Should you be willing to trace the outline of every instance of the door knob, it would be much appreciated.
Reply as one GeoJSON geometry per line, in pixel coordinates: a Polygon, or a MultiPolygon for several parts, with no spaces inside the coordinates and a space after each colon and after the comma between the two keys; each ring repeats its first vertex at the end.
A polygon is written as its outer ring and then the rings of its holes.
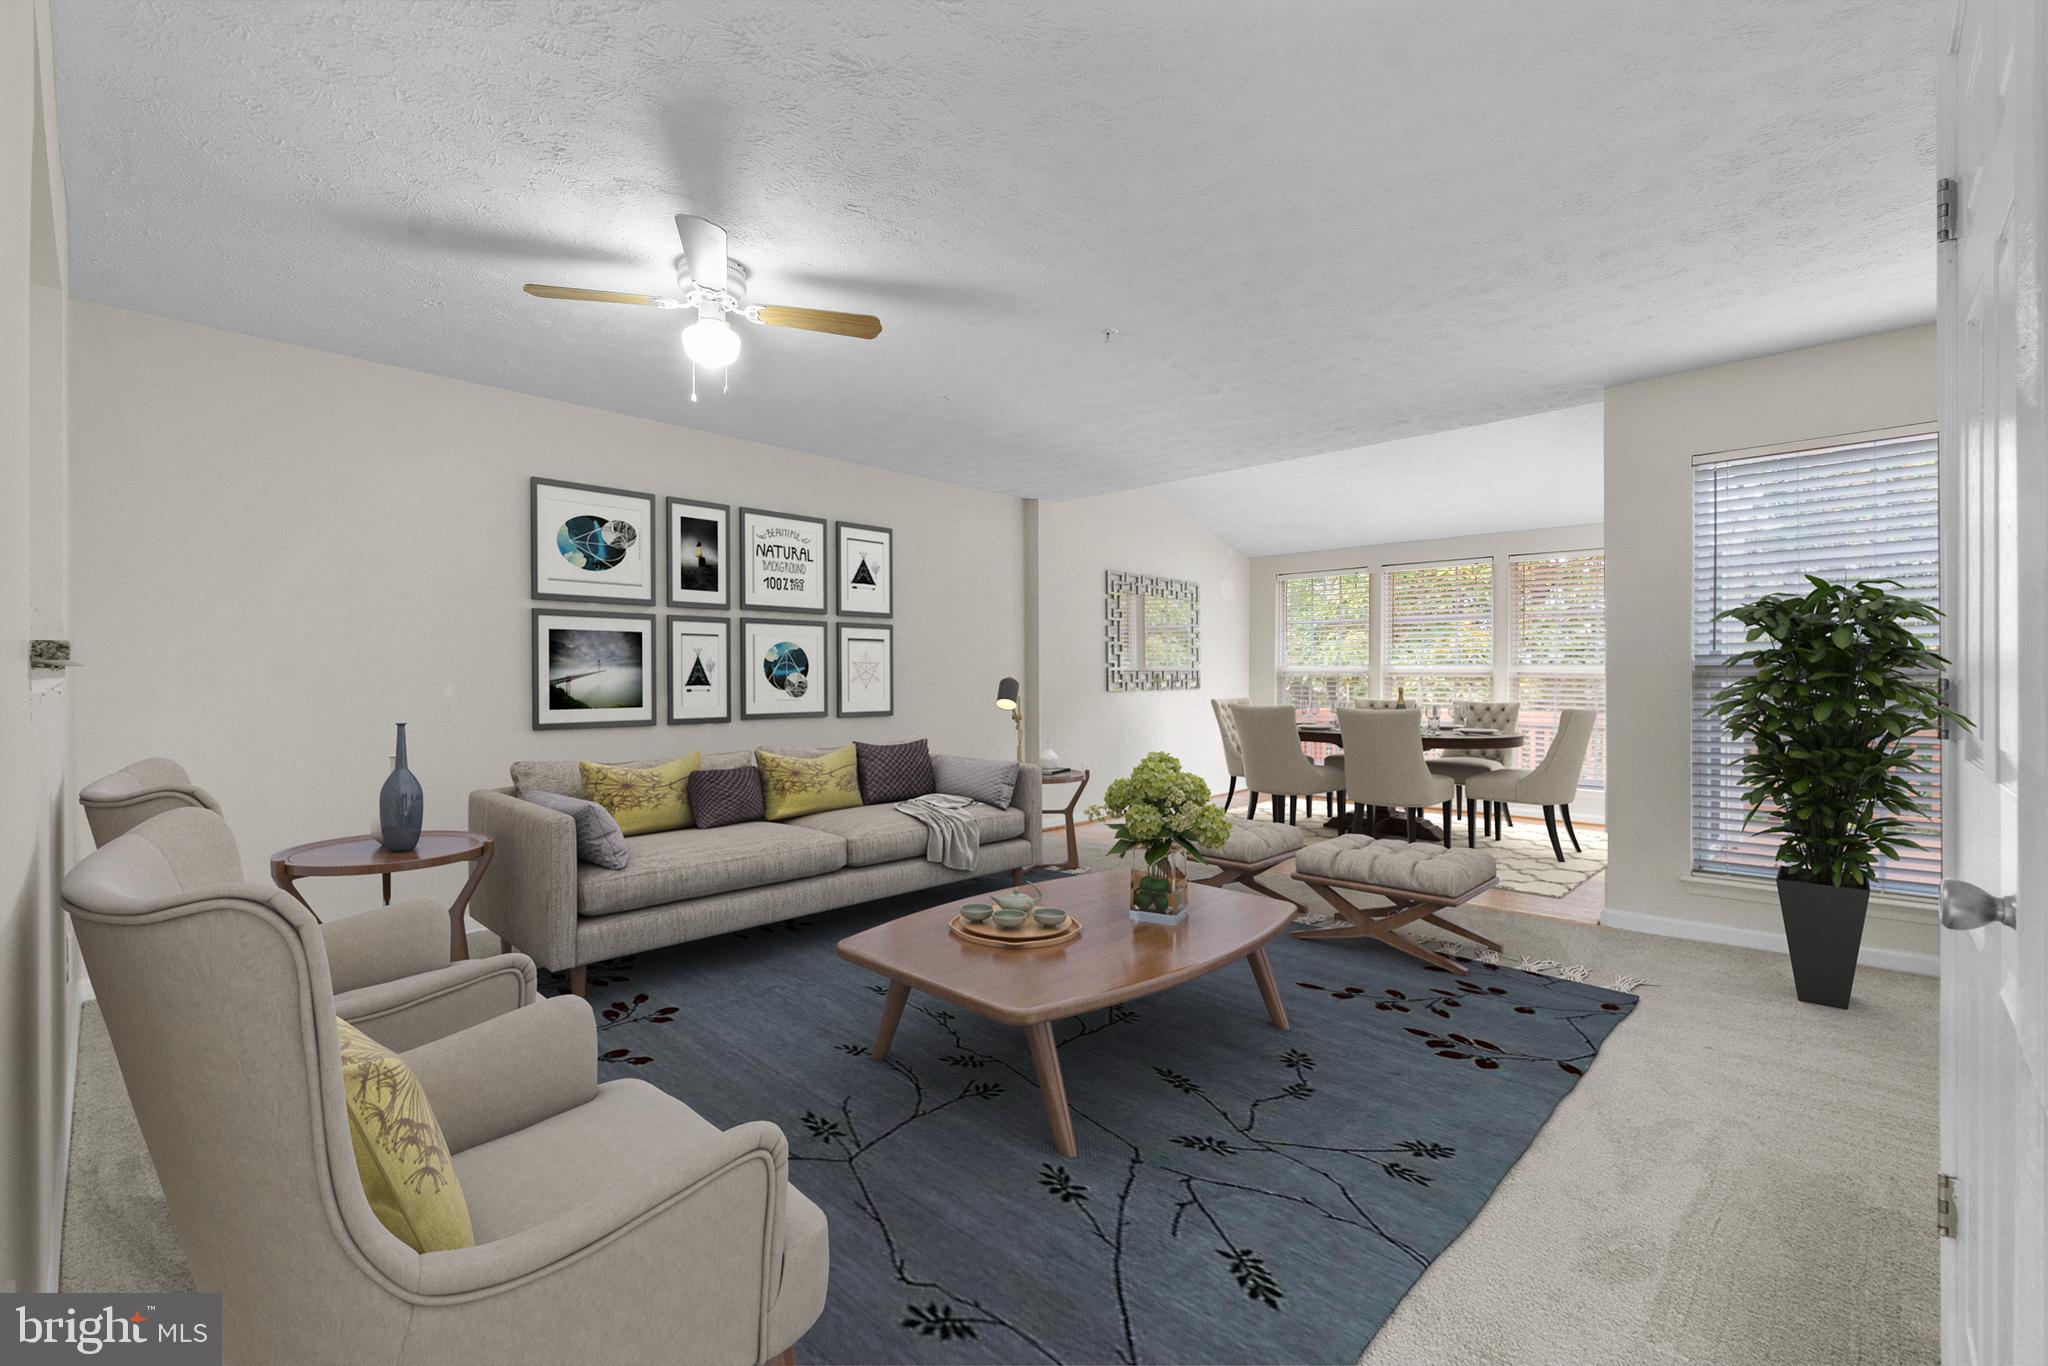
{"type": "Polygon", "coordinates": [[[1942,882],[1939,905],[1940,922],[1945,929],[1973,930],[1996,922],[2012,928],[2015,922],[2017,896],[1996,896],[1969,882],[1957,879],[1947,879],[1942,882]]]}

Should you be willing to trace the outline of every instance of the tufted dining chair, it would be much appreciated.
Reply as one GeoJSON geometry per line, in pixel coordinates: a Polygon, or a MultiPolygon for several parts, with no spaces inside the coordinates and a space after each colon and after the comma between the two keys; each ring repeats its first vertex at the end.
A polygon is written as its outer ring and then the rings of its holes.
{"type": "Polygon", "coordinates": [[[1245,783],[1252,796],[1249,809],[1255,812],[1259,793],[1271,796],[1273,820],[1294,823],[1297,797],[1308,797],[1308,814],[1313,818],[1315,794],[1335,795],[1332,816],[1341,808],[1341,794],[1345,786],[1346,759],[1338,755],[1318,764],[1303,752],[1295,707],[1285,704],[1273,706],[1240,705],[1233,708],[1246,766],[1245,783]]]}
{"type": "MultiPolygon", "coordinates": [[[[1512,765],[1514,751],[1506,749],[1460,749],[1431,755],[1428,761],[1432,772],[1452,779],[1456,785],[1455,810],[1462,812],[1466,807],[1464,787],[1468,779],[1478,773],[1495,771],[1512,765]]],[[[1519,715],[1519,701],[1453,701],[1453,718],[1458,725],[1481,727],[1512,732],[1519,715]]],[[[1489,824],[1498,814],[1498,808],[1491,803],[1481,815],[1489,824]]]]}
{"type": "MultiPolygon", "coordinates": [[[[1251,704],[1248,697],[1212,699],[1212,706],[1217,722],[1228,771],[1229,785],[1225,801],[1226,810],[1233,800],[1237,784],[1245,773],[1241,742],[1233,709],[1251,704]]],[[[1248,808],[1247,819],[1254,817],[1256,804],[1254,800],[1248,808]]]]}
{"type": "Polygon", "coordinates": [[[827,1277],[826,1216],[787,1184],[787,1141],[774,1125],[754,1121],[721,1131],[680,1102],[638,1079],[597,1084],[596,1028],[587,1003],[571,996],[518,1009],[403,1054],[440,1123],[476,1238],[472,1248],[419,1253],[393,1235],[372,1211],[353,1153],[325,937],[308,909],[278,888],[244,881],[232,836],[214,811],[172,810],[108,843],[65,876],[61,896],[97,990],[114,1053],[198,1290],[221,1293],[229,1362],[399,1366],[570,1359],[598,1344],[606,1359],[757,1363],[785,1352],[821,1312],[827,1277]]]}
{"type": "Polygon", "coordinates": [[[1469,824],[1475,801],[1515,802],[1542,807],[1548,832],[1558,863],[1565,861],[1555,821],[1560,810],[1575,850],[1582,849],[1571,823],[1569,805],[1575,798],[1598,712],[1589,708],[1567,708],[1560,713],[1557,730],[1542,760],[1532,769],[1502,769],[1473,776],[1467,783],[1469,824]]]}
{"type": "Polygon", "coordinates": [[[1364,821],[1367,808],[1382,807],[1406,812],[1409,841],[1415,840],[1418,809],[1443,805],[1444,841],[1449,845],[1455,783],[1430,771],[1421,744],[1421,712],[1411,707],[1382,709],[1338,709],[1337,717],[1344,741],[1348,795],[1354,815],[1364,821]]]}

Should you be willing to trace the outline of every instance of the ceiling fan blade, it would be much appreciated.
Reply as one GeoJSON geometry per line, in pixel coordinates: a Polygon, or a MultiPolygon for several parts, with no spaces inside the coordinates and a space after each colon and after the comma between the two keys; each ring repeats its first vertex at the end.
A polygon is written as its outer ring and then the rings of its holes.
{"type": "Polygon", "coordinates": [[[865,339],[875,338],[883,330],[880,320],[873,316],[803,308],[763,305],[758,307],[758,321],[767,325],[800,329],[865,339]]]}
{"type": "Polygon", "coordinates": [[[728,263],[725,230],[703,218],[680,213],[675,219],[691,278],[707,289],[723,289],[727,287],[728,263]]]}
{"type": "Polygon", "coordinates": [[[682,307],[680,301],[664,296],[594,290],[529,283],[523,286],[524,291],[534,297],[674,308],[682,307]]]}

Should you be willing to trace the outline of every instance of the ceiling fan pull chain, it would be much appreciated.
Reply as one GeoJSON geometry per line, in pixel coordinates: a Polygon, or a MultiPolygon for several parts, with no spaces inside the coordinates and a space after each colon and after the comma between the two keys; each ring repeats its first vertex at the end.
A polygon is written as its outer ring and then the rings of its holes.
{"type": "Polygon", "coordinates": [[[697,402],[698,398],[696,389],[697,369],[694,359],[691,363],[691,391],[690,398],[693,403],[697,402]]]}
{"type": "Polygon", "coordinates": [[[724,378],[722,390],[722,396],[729,393],[729,384],[731,367],[727,366],[723,372],[724,378]]]}

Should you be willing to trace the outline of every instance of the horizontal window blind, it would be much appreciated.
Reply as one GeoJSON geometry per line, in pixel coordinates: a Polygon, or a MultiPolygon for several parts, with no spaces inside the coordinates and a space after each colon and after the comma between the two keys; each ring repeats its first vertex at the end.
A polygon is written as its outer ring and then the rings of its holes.
{"type": "Polygon", "coordinates": [[[1514,695],[1520,705],[1518,725],[1527,740],[1517,766],[1532,767],[1541,762],[1555,736],[1562,710],[1588,707],[1598,714],[1581,775],[1581,788],[1604,788],[1605,604],[1603,551],[1573,553],[1519,556],[1510,563],[1515,630],[1514,695]]]}
{"type": "Polygon", "coordinates": [[[1280,700],[1295,706],[1306,720],[1332,720],[1335,709],[1370,695],[1372,575],[1365,570],[1283,577],[1280,581],[1281,634],[1279,679],[1280,700]]]}
{"type": "Polygon", "coordinates": [[[1456,700],[1485,700],[1492,695],[1493,569],[1491,558],[1454,563],[1405,566],[1387,570],[1387,652],[1384,692],[1389,698],[1403,694],[1411,704],[1446,707],[1456,700]]]}
{"type": "MultiPolygon", "coordinates": [[[[1695,870],[1775,877],[1775,841],[1745,827],[1739,765],[1746,751],[1709,712],[1715,691],[1740,674],[1727,666],[1728,656],[1745,648],[1745,627],[1718,614],[1775,592],[1804,592],[1808,573],[1835,581],[1891,578],[1903,595],[1937,603],[1939,558],[1938,448],[1932,435],[1757,457],[1704,462],[1694,466],[1693,691],[1693,863],[1695,870]]],[[[1920,739],[1936,770],[1918,780],[1933,815],[1914,831],[1921,847],[1881,865],[1875,886],[1883,891],[1928,895],[1938,892],[1941,868],[1939,741],[1929,735],[1920,739]]]]}

